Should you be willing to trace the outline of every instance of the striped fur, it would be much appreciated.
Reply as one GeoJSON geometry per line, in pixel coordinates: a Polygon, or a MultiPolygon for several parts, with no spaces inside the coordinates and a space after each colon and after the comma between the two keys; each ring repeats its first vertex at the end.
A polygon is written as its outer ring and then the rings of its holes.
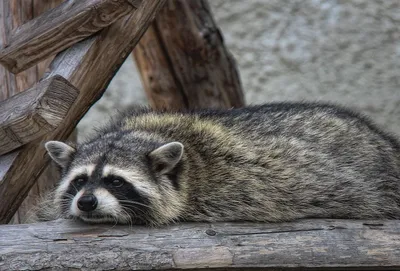
{"type": "Polygon", "coordinates": [[[334,105],[314,103],[274,103],[266,105],[227,110],[204,110],[188,112],[156,112],[149,109],[136,109],[125,112],[97,132],[95,136],[72,149],[58,142],[47,145],[51,157],[62,166],[62,177],[54,199],[60,215],[77,217],[89,222],[145,223],[151,225],[159,225],[179,221],[236,221],[240,220],[278,222],[304,218],[400,218],[400,145],[396,139],[359,114],[334,105]],[[116,199],[107,201],[111,207],[100,206],[91,214],[83,214],[72,207],[81,188],[96,195],[116,199]],[[82,168],[87,167],[88,180],[83,187],[75,188],[71,184],[82,168]],[[125,184],[120,189],[107,186],[111,182],[108,178],[122,178],[125,184]]]}

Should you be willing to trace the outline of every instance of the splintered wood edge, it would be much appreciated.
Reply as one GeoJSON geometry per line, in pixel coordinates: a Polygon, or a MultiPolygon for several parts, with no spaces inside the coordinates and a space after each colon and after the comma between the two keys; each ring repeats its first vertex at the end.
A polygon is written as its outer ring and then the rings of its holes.
{"type": "Polygon", "coordinates": [[[17,94],[4,101],[0,102],[0,156],[34,140],[55,129],[61,123],[78,96],[79,92],[74,86],[61,76],[57,75],[40,82],[28,90],[17,94]]]}
{"type": "Polygon", "coordinates": [[[14,73],[18,73],[57,53],[86,38],[108,26],[137,8],[140,4],[142,0],[92,0],[86,1],[76,0],[74,1],[66,1],[57,7],[48,11],[15,29],[10,36],[10,42],[3,47],[0,51],[0,63],[9,70],[14,73]]]}
{"type": "Polygon", "coordinates": [[[155,228],[140,226],[90,225],[76,221],[60,220],[42,223],[0,226],[0,270],[19,270],[66,269],[73,268],[89,270],[97,269],[118,270],[209,270],[263,270],[303,270],[309,268],[321,270],[400,270],[400,220],[361,220],[310,219],[284,223],[183,223],[155,228]]]}

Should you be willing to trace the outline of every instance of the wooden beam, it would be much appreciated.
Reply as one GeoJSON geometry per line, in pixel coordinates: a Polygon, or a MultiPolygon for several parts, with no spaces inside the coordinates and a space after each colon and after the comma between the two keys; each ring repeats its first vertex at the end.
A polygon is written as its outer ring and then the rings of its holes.
{"type": "Polygon", "coordinates": [[[142,81],[151,105],[154,109],[168,109],[173,110],[185,108],[189,109],[214,107],[221,108],[243,107],[245,102],[239,75],[233,58],[225,46],[223,40],[222,35],[214,20],[207,0],[169,0],[158,15],[155,21],[145,34],[134,51],[134,57],[141,75],[142,81]]]}
{"type": "Polygon", "coordinates": [[[112,78],[148,27],[166,0],[147,0],[142,1],[137,11],[119,20],[96,35],[85,40],[60,53],[51,64],[50,72],[45,76],[61,75],[79,89],[80,94],[68,113],[63,123],[53,132],[38,140],[25,145],[22,150],[0,157],[0,197],[3,201],[0,205],[0,224],[8,223],[39,175],[47,164],[46,153],[42,143],[48,140],[64,140],[71,134],[77,123],[89,109],[102,95],[112,78]]]}
{"type": "MultiPolygon", "coordinates": [[[[56,184],[59,177],[55,175],[58,171],[53,164],[50,164],[43,172],[38,179],[21,205],[10,223],[24,223],[27,219],[29,211],[39,198],[45,194],[51,186],[56,184]]],[[[9,29],[14,29],[20,25],[42,14],[42,13],[59,5],[64,0],[48,0],[44,1],[40,0],[26,0],[22,1],[12,0],[7,2],[12,6],[12,12],[5,10],[5,13],[10,21],[19,22],[11,27],[9,29]]],[[[41,78],[54,56],[52,56],[25,71],[20,73],[16,76],[5,70],[5,68],[0,65],[0,75],[4,69],[4,71],[18,80],[22,77],[19,76],[27,73],[30,74],[32,79],[36,78],[34,82],[30,82],[30,86],[19,89],[22,91],[36,84],[38,79],[41,78]]],[[[11,35],[12,30],[7,33],[11,35]]]]}
{"type": "Polygon", "coordinates": [[[272,224],[232,223],[200,224],[184,223],[162,228],[149,228],[136,226],[88,225],[70,221],[58,220],[53,222],[33,224],[0,226],[0,270],[54,270],[63,269],[83,270],[206,270],[254,270],[311,270],[400,270],[400,221],[307,220],[290,223],[272,224]]]}
{"type": "MultiPolygon", "coordinates": [[[[26,0],[22,1],[16,0],[0,0],[0,47],[7,43],[9,36],[12,32],[12,30],[34,18],[48,9],[53,8],[60,4],[64,0],[48,0],[44,1],[40,0],[26,0]]],[[[35,85],[44,72],[52,58],[48,58],[37,65],[30,68],[18,74],[14,75],[0,65],[0,96],[0,101],[8,98],[35,85]]],[[[49,172],[54,172],[54,168],[52,168],[43,172],[27,197],[15,215],[12,223],[19,223],[25,220],[26,210],[31,208],[32,204],[42,192],[41,187],[46,187],[48,183],[54,183],[58,179],[50,176],[49,172]]]]}
{"type": "Polygon", "coordinates": [[[0,52],[0,63],[12,72],[17,73],[30,67],[42,60],[63,50],[95,33],[136,9],[142,0],[73,0],[67,1],[55,8],[50,10],[20,26],[11,33],[8,43],[4,44],[0,52]]]}
{"type": "Polygon", "coordinates": [[[79,93],[77,89],[61,76],[54,76],[37,84],[32,88],[13,96],[5,101],[0,102],[0,156],[38,138],[55,129],[63,120],[79,93]]]}

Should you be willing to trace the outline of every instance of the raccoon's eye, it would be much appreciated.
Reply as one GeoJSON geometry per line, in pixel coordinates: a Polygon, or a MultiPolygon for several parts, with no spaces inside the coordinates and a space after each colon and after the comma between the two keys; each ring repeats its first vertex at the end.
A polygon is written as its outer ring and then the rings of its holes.
{"type": "Polygon", "coordinates": [[[111,181],[111,185],[115,187],[121,187],[124,183],[124,181],[120,179],[114,179],[111,181]]]}
{"type": "Polygon", "coordinates": [[[83,186],[87,182],[87,178],[83,177],[79,177],[74,180],[74,184],[79,187],[83,186]]]}
{"type": "Polygon", "coordinates": [[[109,186],[118,187],[120,187],[124,185],[125,184],[125,180],[121,178],[117,177],[112,177],[110,178],[104,179],[104,183],[109,186]]]}

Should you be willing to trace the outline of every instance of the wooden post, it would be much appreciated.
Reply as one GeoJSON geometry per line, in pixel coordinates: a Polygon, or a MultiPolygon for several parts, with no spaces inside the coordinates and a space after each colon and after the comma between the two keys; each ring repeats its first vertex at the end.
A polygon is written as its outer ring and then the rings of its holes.
{"type": "Polygon", "coordinates": [[[46,73],[46,77],[61,75],[74,85],[80,92],[79,96],[67,115],[64,122],[54,131],[38,141],[32,142],[24,146],[20,151],[14,152],[0,158],[0,193],[2,200],[0,207],[0,223],[8,223],[18,208],[39,175],[47,164],[46,152],[41,143],[48,140],[66,140],[73,130],[76,124],[88,110],[101,96],[115,73],[137,43],[152,21],[166,0],[147,0],[141,2],[137,10],[104,29],[94,36],[76,44],[58,55],[51,64],[50,72],[46,73]],[[25,166],[29,161],[29,167],[25,166]]]}
{"type": "Polygon", "coordinates": [[[150,228],[139,226],[92,225],[82,224],[75,221],[57,220],[52,222],[21,225],[0,225],[0,270],[167,270],[220,270],[279,270],[283,271],[304,270],[400,270],[400,221],[315,220],[304,220],[288,223],[197,223],[183,223],[166,227],[150,228]]]}
{"type": "Polygon", "coordinates": [[[172,110],[214,107],[227,108],[244,106],[245,102],[238,72],[233,58],[225,46],[223,40],[222,35],[214,20],[207,0],[169,0],[158,15],[155,21],[142,38],[133,53],[138,67],[147,96],[152,107],[158,109],[168,109],[172,110]]]}

